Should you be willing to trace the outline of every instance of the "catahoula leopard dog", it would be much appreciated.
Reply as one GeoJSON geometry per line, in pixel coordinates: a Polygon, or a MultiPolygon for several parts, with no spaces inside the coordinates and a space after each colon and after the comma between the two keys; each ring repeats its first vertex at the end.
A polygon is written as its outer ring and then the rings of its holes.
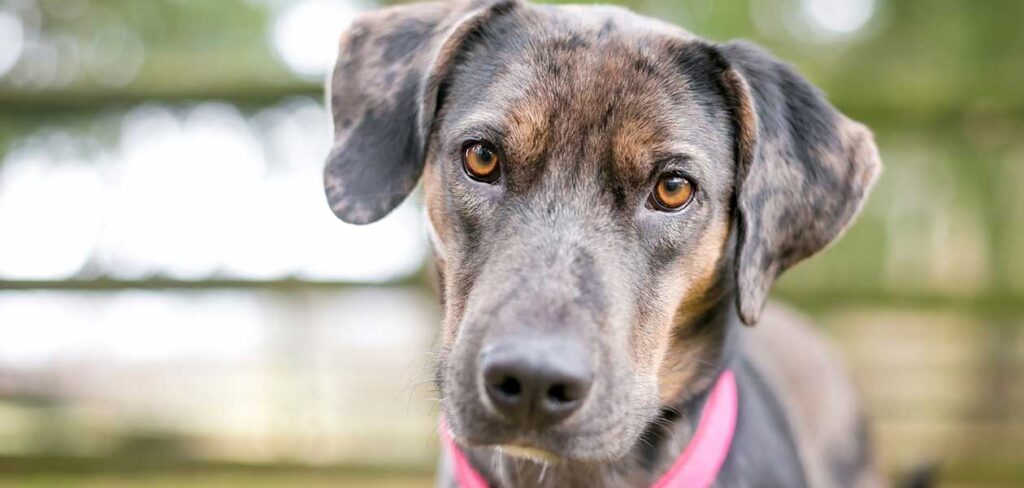
{"type": "Polygon", "coordinates": [[[422,181],[443,310],[436,368],[445,449],[438,480],[440,486],[670,487],[690,471],[690,486],[813,487],[872,486],[879,482],[857,393],[832,350],[796,313],[765,302],[778,275],[833,242],[855,218],[881,167],[871,131],[838,112],[803,76],[765,51],[746,42],[712,43],[677,27],[614,7],[542,6],[515,0],[477,0],[395,6],[361,15],[342,36],[339,56],[328,87],[335,136],[323,177],[332,212],[346,222],[365,225],[386,216],[422,181]]]}

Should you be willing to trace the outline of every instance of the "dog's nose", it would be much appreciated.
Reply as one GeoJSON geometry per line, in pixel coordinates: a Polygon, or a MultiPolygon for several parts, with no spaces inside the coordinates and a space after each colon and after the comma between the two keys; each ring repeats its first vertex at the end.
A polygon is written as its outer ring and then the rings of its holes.
{"type": "Polygon", "coordinates": [[[486,395],[497,410],[506,418],[524,427],[538,428],[554,424],[564,419],[580,408],[590,390],[593,380],[593,375],[588,355],[577,342],[562,338],[538,338],[508,339],[496,342],[484,350],[481,356],[481,371],[486,395]]]}

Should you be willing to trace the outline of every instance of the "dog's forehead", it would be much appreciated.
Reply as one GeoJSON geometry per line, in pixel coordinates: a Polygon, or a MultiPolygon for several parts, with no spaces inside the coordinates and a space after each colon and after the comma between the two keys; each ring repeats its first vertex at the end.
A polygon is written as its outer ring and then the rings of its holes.
{"type": "Polygon", "coordinates": [[[661,34],[686,39],[696,40],[697,36],[676,25],[655,18],[643,16],[623,7],[607,5],[560,5],[556,6],[534,6],[540,13],[557,22],[575,23],[580,26],[587,27],[599,26],[602,33],[617,33],[632,36],[641,36],[655,34],[661,34]]]}
{"type": "Polygon", "coordinates": [[[525,94],[559,96],[588,103],[610,92],[621,92],[627,88],[651,91],[679,70],[671,58],[672,51],[699,39],[681,28],[616,7],[588,6],[542,6],[526,5],[489,25],[475,52],[467,58],[471,66],[493,76],[477,78],[479,88],[486,89],[487,99],[492,103],[515,99],[525,94]]]}
{"type": "Polygon", "coordinates": [[[454,78],[450,118],[455,139],[479,136],[479,127],[495,128],[515,161],[558,165],[559,159],[616,162],[619,176],[636,179],[646,177],[652,161],[660,155],[684,153],[694,157],[706,149],[710,118],[700,94],[690,89],[673,53],[698,39],[682,29],[614,7],[544,6],[527,8],[494,23],[471,50],[454,78]]]}

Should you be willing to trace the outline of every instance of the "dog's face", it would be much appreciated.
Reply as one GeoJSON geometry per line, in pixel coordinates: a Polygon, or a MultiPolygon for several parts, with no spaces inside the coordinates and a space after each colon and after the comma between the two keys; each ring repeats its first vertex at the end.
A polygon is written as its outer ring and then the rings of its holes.
{"type": "MultiPolygon", "coordinates": [[[[464,59],[453,68],[434,127],[432,152],[425,179],[427,205],[441,255],[446,305],[441,381],[450,426],[470,442],[525,446],[572,457],[603,458],[623,452],[679,381],[674,375],[658,375],[666,358],[675,315],[697,312],[678,308],[684,298],[702,301],[716,277],[728,234],[735,167],[729,114],[705,69],[688,70],[676,62],[679,56],[693,56],[696,63],[711,63],[698,48],[687,49],[680,39],[616,24],[612,17],[580,17],[555,11],[503,16],[488,23],[504,35],[483,36],[464,50],[464,59]],[[488,356],[516,347],[539,349],[552,356],[574,356],[563,364],[536,364],[534,368],[583,369],[590,386],[564,422],[507,417],[486,392],[488,356]],[[477,172],[481,150],[493,174],[477,172]],[[673,378],[673,384],[659,385],[659,377],[673,378]]],[[[700,337],[686,344],[688,349],[704,347],[714,337],[700,337]]],[[[507,350],[537,363],[557,360],[507,350]]]]}
{"type": "Polygon", "coordinates": [[[466,444],[499,446],[515,454],[566,460],[605,461],[625,455],[663,405],[676,404],[702,387],[717,370],[724,329],[704,326],[725,300],[736,300],[742,320],[753,325],[777,274],[830,242],[852,218],[878,170],[877,154],[868,131],[833,110],[800,76],[747,44],[711,45],[681,30],[616,9],[542,7],[504,2],[416,5],[396,8],[364,16],[345,36],[331,88],[337,138],[325,174],[329,202],[342,219],[360,224],[377,220],[397,205],[423,176],[428,216],[433,230],[444,305],[444,324],[438,370],[443,412],[457,440],[466,444]]]}

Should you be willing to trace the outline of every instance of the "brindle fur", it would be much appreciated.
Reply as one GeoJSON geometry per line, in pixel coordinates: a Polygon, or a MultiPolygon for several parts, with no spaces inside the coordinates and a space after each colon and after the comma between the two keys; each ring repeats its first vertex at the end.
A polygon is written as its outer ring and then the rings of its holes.
{"type": "MultiPolygon", "coordinates": [[[[851,222],[881,166],[869,130],[838,113],[796,71],[747,43],[712,44],[673,26],[617,8],[540,6],[510,0],[402,5],[361,16],[343,37],[329,96],[335,123],[335,142],[324,173],[328,202],[341,220],[361,224],[377,221],[399,204],[422,178],[434,243],[444,314],[437,373],[443,413],[454,437],[488,481],[501,486],[642,486],[658,479],[688,442],[710,383],[725,366],[737,372],[741,411],[734,443],[717,483],[722,486],[867,486],[877,482],[862,418],[851,386],[827,348],[797,318],[772,310],[761,316],[771,284],[782,271],[825,247],[851,222]],[[514,334],[568,335],[588,346],[597,378],[583,407],[561,423],[540,432],[522,432],[500,420],[481,397],[476,357],[489,341],[514,334]],[[651,210],[646,199],[660,172],[683,171],[698,183],[695,200],[680,213],[651,210]],[[484,139],[499,148],[503,173],[497,186],[468,179],[459,161],[464,143],[484,139]],[[511,456],[500,448],[525,444],[546,462],[511,456]]],[[[444,460],[439,483],[453,484],[444,460]]]]}

